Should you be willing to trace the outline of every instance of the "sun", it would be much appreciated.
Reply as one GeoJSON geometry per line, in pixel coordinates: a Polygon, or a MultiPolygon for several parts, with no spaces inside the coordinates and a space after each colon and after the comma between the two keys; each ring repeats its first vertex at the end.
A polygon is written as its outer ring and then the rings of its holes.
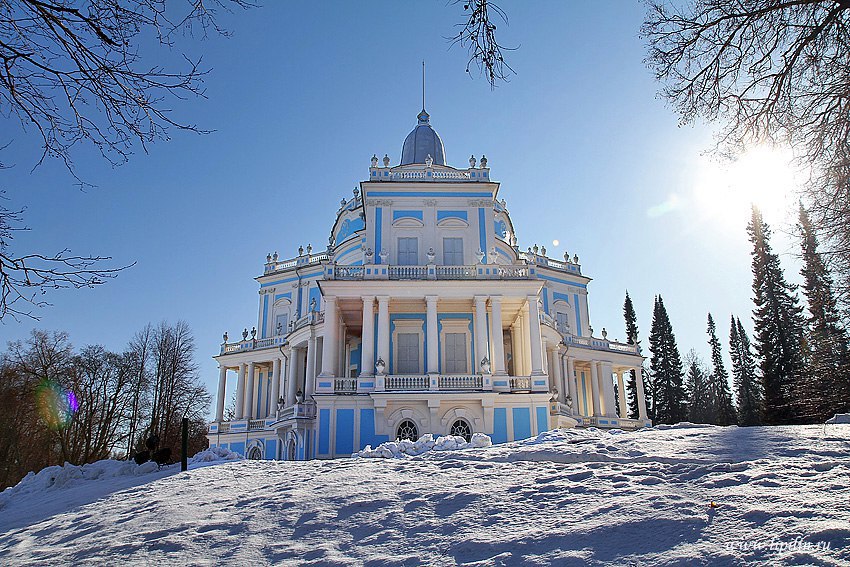
{"type": "Polygon", "coordinates": [[[787,212],[795,199],[799,176],[792,164],[792,151],[759,144],[747,150],[731,163],[720,163],[704,158],[695,176],[694,197],[702,216],[721,222],[739,224],[741,219],[749,219],[751,205],[756,204],[768,218],[779,218],[787,212]]]}

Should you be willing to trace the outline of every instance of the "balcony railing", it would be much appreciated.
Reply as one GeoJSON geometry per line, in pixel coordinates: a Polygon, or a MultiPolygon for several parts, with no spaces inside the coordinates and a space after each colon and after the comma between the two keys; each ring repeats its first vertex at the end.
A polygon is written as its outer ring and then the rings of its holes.
{"type": "Polygon", "coordinates": [[[510,383],[511,391],[531,391],[531,381],[529,377],[510,377],[510,383]]]}
{"type": "Polygon", "coordinates": [[[440,375],[438,382],[440,390],[454,390],[477,389],[481,389],[483,386],[483,377],[480,375],[440,375]]]}
{"type": "Polygon", "coordinates": [[[278,419],[280,421],[291,419],[315,419],[317,412],[316,403],[312,401],[306,401],[302,402],[298,402],[294,405],[286,407],[280,412],[278,419]]]}
{"type": "Polygon", "coordinates": [[[357,378],[336,378],[334,381],[334,393],[352,393],[356,392],[357,384],[357,378]]]}
{"type": "Polygon", "coordinates": [[[262,339],[248,339],[237,342],[225,343],[221,344],[221,354],[233,353],[238,352],[256,350],[269,348],[284,344],[286,341],[286,335],[278,335],[262,339]]]}
{"type": "Polygon", "coordinates": [[[264,274],[267,274],[300,266],[313,265],[319,264],[323,262],[329,261],[329,256],[327,252],[303,255],[288,260],[280,261],[273,260],[266,263],[264,267],[264,274]]]}
{"type": "Polygon", "coordinates": [[[247,430],[252,431],[261,430],[265,428],[265,419],[260,419],[258,420],[249,420],[247,430]]]}
{"type": "Polygon", "coordinates": [[[430,265],[379,265],[359,266],[337,265],[333,266],[333,278],[339,280],[387,279],[392,280],[517,280],[531,279],[535,277],[527,265],[523,264],[510,264],[506,265],[492,264],[464,265],[430,265]]]}
{"type": "Polygon", "coordinates": [[[387,375],[385,381],[385,387],[387,391],[423,390],[429,390],[430,379],[428,375],[387,375]]]}

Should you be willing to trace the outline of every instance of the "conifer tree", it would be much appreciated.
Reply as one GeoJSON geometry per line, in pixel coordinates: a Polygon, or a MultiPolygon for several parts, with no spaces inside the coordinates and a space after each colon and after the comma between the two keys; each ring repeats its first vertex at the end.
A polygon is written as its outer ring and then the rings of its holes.
{"type": "Polygon", "coordinates": [[[711,349],[711,356],[712,370],[708,378],[708,397],[712,410],[712,414],[709,422],[718,425],[732,425],[736,423],[736,417],[729,385],[729,377],[724,365],[721,346],[717,336],[715,323],[710,312],[707,319],[707,332],[709,336],[708,343],[711,349]]]}
{"type": "Polygon", "coordinates": [[[650,372],[653,384],[653,396],[654,418],[657,422],[670,424],[679,422],[687,419],[687,395],[683,382],[683,374],[681,357],[676,342],[672,327],[660,294],[655,300],[653,318],[649,340],[649,347],[652,353],[650,364],[650,372]]]}
{"type": "Polygon", "coordinates": [[[753,315],[755,334],[755,346],[760,358],[763,394],[762,422],[769,425],[794,423],[799,420],[796,392],[802,373],[804,360],[802,344],[804,327],[802,312],[796,294],[796,286],[787,283],[777,255],[771,251],[769,227],[763,220],[760,210],[753,205],[751,220],[747,228],[750,240],[753,245],[752,258],[753,286],[755,308],[753,315]]]}
{"type": "Polygon", "coordinates": [[[762,385],[756,373],[756,364],[752,353],[750,341],[739,320],[732,315],[730,325],[730,353],[737,400],[737,412],[738,424],[742,426],[760,425],[760,409],[762,405],[762,385]]]}
{"type": "Polygon", "coordinates": [[[802,417],[809,422],[822,422],[836,413],[846,413],[850,407],[850,349],[848,345],[848,332],[840,325],[840,315],[833,289],[831,276],[818,250],[818,240],[806,209],[800,203],[799,214],[803,267],[800,272],[803,277],[802,289],[808,304],[808,331],[807,340],[810,358],[806,371],[802,378],[801,396],[803,400],[802,417]]]}
{"type": "MultiPolygon", "coordinates": [[[[627,290],[623,308],[625,321],[627,342],[630,344],[639,345],[637,319],[633,304],[627,290]]],[[[629,374],[626,387],[627,394],[628,414],[628,418],[633,419],[638,419],[639,414],[636,379],[636,374],[633,369],[629,374]]],[[[644,395],[646,404],[648,411],[651,407],[651,389],[644,375],[644,395]]]]}
{"type": "Polygon", "coordinates": [[[685,381],[688,398],[688,420],[694,423],[712,423],[713,412],[710,401],[708,375],[704,364],[696,352],[692,349],[686,356],[687,371],[685,381]]]}

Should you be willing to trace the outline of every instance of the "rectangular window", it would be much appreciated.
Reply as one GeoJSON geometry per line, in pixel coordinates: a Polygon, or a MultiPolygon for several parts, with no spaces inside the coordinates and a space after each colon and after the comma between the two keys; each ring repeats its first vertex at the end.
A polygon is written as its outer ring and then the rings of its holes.
{"type": "Polygon", "coordinates": [[[443,265],[464,265],[463,248],[463,238],[443,238],[443,265]]]}
{"type": "Polygon", "coordinates": [[[467,356],[466,333],[445,333],[445,363],[444,374],[465,374],[468,372],[467,361],[467,356]]]}
{"type": "Polygon", "coordinates": [[[400,237],[398,240],[398,250],[397,265],[419,265],[418,252],[418,239],[414,237],[400,237]]]}
{"type": "Polygon", "coordinates": [[[566,333],[569,331],[569,327],[568,314],[563,312],[558,311],[556,314],[556,319],[557,329],[562,333],[566,333]]]}
{"type": "Polygon", "coordinates": [[[289,316],[288,312],[283,314],[278,314],[275,319],[275,329],[273,329],[273,335],[284,335],[288,333],[288,320],[289,316]]]}
{"type": "Polygon", "coordinates": [[[421,373],[420,366],[419,353],[420,341],[418,333],[398,333],[396,337],[397,343],[397,353],[396,374],[417,374],[421,373]]]}

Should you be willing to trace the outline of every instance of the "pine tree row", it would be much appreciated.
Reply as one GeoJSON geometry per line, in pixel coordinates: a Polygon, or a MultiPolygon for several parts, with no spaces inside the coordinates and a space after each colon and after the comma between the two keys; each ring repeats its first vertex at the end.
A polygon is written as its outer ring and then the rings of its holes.
{"type": "MultiPolygon", "coordinates": [[[[707,332],[711,365],[706,365],[692,349],[683,362],[662,296],[655,297],[649,343],[651,354],[648,371],[643,376],[649,417],[656,423],[674,423],[682,421],[728,425],[819,423],[837,413],[850,413],[850,337],[832,286],[829,270],[818,251],[818,240],[807,213],[801,204],[799,220],[803,266],[801,273],[808,313],[801,307],[796,286],[787,282],[779,261],[770,244],[771,231],[755,206],[747,230],[752,246],[754,344],[735,315],[730,320],[729,347],[734,399],[715,322],[710,312],[707,318],[707,332]]],[[[629,344],[639,344],[635,309],[627,292],[623,310],[629,344]]],[[[637,418],[636,376],[633,370],[627,385],[629,418],[637,418]]]]}

